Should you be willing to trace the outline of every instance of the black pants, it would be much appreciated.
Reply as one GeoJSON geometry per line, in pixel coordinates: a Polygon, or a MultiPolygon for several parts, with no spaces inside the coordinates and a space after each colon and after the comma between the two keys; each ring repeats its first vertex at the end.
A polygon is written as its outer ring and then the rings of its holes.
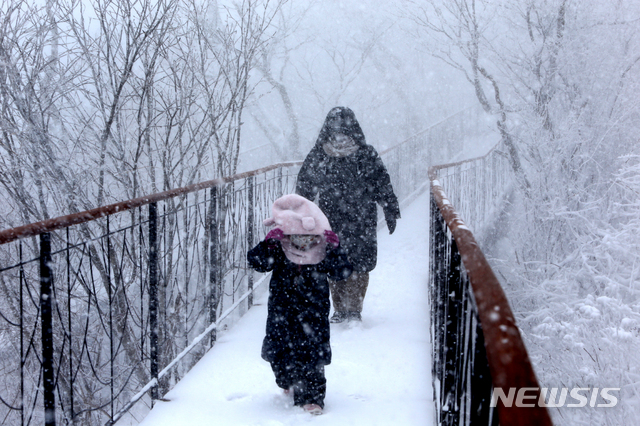
{"type": "Polygon", "coordinates": [[[311,364],[298,362],[290,358],[285,360],[272,361],[271,366],[275,376],[277,385],[284,389],[293,388],[294,404],[298,406],[302,406],[306,404],[317,404],[324,409],[324,400],[326,392],[326,379],[324,373],[324,364],[311,364]]]}

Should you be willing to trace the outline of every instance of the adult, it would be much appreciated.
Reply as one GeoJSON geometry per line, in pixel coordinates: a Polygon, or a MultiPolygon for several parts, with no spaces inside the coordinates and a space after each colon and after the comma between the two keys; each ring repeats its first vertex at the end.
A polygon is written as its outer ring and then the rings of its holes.
{"type": "Polygon", "coordinates": [[[299,172],[296,187],[296,193],[312,201],[318,197],[318,204],[329,220],[332,230],[337,234],[353,268],[354,272],[348,279],[330,283],[330,287],[334,310],[331,322],[338,323],[347,320],[361,320],[364,299],[369,281],[369,272],[375,268],[377,260],[377,203],[382,207],[389,233],[393,233],[400,214],[398,201],[391,184],[389,175],[375,148],[367,144],[361,128],[352,110],[345,107],[336,107],[330,110],[321,129],[315,145],[308,154],[299,172]]]}

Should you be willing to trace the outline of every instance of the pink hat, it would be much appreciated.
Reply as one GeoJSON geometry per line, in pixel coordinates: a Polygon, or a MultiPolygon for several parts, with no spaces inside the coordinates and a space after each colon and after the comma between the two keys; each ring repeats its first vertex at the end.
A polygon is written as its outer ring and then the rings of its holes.
{"type": "Polygon", "coordinates": [[[279,228],[283,231],[285,235],[302,234],[315,235],[323,235],[325,230],[331,230],[329,222],[324,214],[317,205],[305,198],[296,194],[290,194],[277,199],[272,206],[272,217],[263,221],[264,226],[274,226],[279,228]]]}

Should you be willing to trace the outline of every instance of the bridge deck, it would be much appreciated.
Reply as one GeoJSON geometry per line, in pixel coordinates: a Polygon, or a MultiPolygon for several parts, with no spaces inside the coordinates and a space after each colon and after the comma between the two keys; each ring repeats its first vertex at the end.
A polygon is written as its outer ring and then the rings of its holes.
{"type": "Polygon", "coordinates": [[[266,293],[256,299],[256,305],[230,330],[221,334],[216,345],[167,396],[171,402],[159,402],[140,424],[144,426],[298,425],[309,422],[318,425],[386,425],[403,426],[432,424],[434,418],[432,397],[428,294],[428,192],[403,210],[395,233],[390,236],[385,226],[379,233],[378,266],[372,273],[361,324],[332,324],[333,363],[326,368],[327,392],[325,412],[323,416],[312,417],[291,405],[291,401],[283,396],[275,384],[269,365],[259,357],[266,316],[266,293]]]}

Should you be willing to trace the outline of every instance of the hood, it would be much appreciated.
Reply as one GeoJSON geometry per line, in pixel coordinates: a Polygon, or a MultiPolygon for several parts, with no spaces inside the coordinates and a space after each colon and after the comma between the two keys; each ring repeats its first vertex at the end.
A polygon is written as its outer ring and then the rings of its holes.
{"type": "Polygon", "coordinates": [[[331,230],[329,222],[327,218],[318,206],[309,200],[297,194],[290,194],[277,199],[272,206],[272,216],[262,222],[266,226],[273,226],[281,229],[285,235],[299,234],[316,235],[323,235],[325,230],[331,230]]]}
{"type": "Polygon", "coordinates": [[[336,133],[342,133],[352,138],[358,146],[362,146],[366,145],[365,137],[353,111],[346,107],[337,106],[331,109],[327,115],[317,140],[315,144],[321,147],[330,140],[331,136],[336,133]]]}
{"type": "Polygon", "coordinates": [[[308,264],[316,264],[322,261],[326,255],[326,241],[324,235],[324,230],[331,230],[329,221],[317,205],[305,198],[296,194],[290,194],[277,199],[272,206],[272,217],[264,220],[263,225],[280,228],[285,235],[281,242],[284,253],[290,261],[299,265],[308,264]],[[295,247],[287,236],[296,234],[307,235],[318,235],[322,237],[320,243],[307,250],[301,250],[295,247]]]}

